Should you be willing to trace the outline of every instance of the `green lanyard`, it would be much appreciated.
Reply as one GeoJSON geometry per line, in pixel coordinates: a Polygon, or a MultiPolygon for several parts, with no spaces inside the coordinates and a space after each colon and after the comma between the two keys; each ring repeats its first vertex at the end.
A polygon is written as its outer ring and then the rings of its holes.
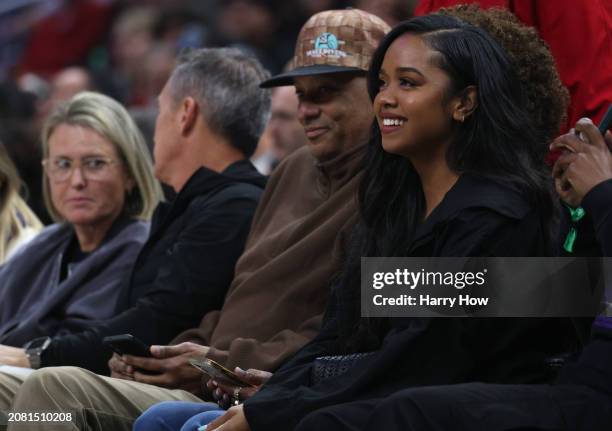
{"type": "MultiPolygon", "coordinates": [[[[563,248],[566,252],[571,253],[573,252],[574,244],[577,236],[577,232],[575,227],[571,227],[566,237],[563,248]]],[[[582,207],[573,208],[566,206],[568,208],[572,222],[575,223],[582,219],[586,213],[582,207]]]]}

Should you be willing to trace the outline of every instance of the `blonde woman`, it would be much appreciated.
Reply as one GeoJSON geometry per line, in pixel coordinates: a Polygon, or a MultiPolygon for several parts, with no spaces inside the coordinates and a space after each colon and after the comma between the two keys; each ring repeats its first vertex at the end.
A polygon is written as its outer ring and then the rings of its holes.
{"type": "Polygon", "coordinates": [[[121,311],[116,307],[123,283],[148,235],[150,217],[161,198],[161,188],[154,178],[151,158],[139,130],[127,112],[118,102],[100,94],[84,91],[57,108],[47,119],[42,135],[44,176],[43,189],[46,206],[56,223],[48,227],[0,269],[0,338],[4,344],[21,345],[37,337],[54,335],[87,327],[92,321],[111,317],[121,311]]]}
{"type": "Polygon", "coordinates": [[[0,266],[6,261],[22,246],[32,239],[41,229],[42,225],[36,216],[19,195],[19,190],[21,183],[17,171],[4,146],[0,142],[0,266]]]}

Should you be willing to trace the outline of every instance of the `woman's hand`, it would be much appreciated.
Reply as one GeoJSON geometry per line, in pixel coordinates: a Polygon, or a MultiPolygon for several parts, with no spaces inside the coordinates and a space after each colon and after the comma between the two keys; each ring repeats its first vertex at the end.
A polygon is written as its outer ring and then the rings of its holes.
{"type": "Polygon", "coordinates": [[[239,405],[231,408],[222,416],[209,423],[205,431],[211,431],[215,430],[222,431],[250,431],[250,427],[244,414],[243,406],[239,405]]]}
{"type": "Polygon", "coordinates": [[[16,367],[31,368],[31,365],[29,360],[24,349],[20,348],[11,347],[11,346],[0,345],[0,365],[7,365],[16,367]]]}
{"type": "Polygon", "coordinates": [[[251,387],[240,387],[224,384],[212,379],[208,380],[206,386],[211,392],[213,397],[222,408],[228,408],[231,404],[234,394],[238,396],[239,401],[244,401],[254,395],[261,387],[273,374],[269,372],[255,369],[249,369],[245,371],[237,366],[234,371],[242,380],[254,386],[251,387]]]}

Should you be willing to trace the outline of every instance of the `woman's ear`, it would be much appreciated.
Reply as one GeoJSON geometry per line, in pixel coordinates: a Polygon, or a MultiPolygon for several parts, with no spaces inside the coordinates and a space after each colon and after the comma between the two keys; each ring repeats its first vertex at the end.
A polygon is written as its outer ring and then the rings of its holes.
{"type": "Polygon", "coordinates": [[[476,109],[478,105],[477,94],[477,89],[475,85],[471,85],[462,90],[458,96],[456,96],[453,105],[453,120],[463,123],[476,109]]]}

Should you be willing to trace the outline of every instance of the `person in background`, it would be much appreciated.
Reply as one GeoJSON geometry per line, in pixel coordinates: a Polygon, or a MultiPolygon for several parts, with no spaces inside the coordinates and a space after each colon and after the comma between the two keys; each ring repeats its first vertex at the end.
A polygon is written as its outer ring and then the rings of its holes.
{"type": "MultiPolygon", "coordinates": [[[[31,240],[42,228],[42,224],[20,196],[21,181],[16,168],[10,158],[3,144],[0,141],[0,266],[10,258],[21,247],[31,240]]],[[[0,285],[0,293],[2,288],[0,285]]]]}
{"type": "Polygon", "coordinates": [[[51,109],[55,108],[57,104],[69,100],[78,93],[85,91],[95,91],[95,84],[88,70],[81,67],[73,66],[61,70],[54,75],[50,80],[50,94],[49,98],[51,103],[51,109]]]}
{"type": "Polygon", "coordinates": [[[36,128],[41,131],[45,121],[50,114],[60,103],[68,101],[78,93],[86,91],[97,91],[91,75],[87,69],[74,66],[63,69],[52,76],[49,81],[48,94],[37,101],[36,116],[36,128]]]}
{"type": "Polygon", "coordinates": [[[276,161],[272,152],[272,137],[267,126],[258,142],[256,150],[251,159],[251,161],[258,171],[263,175],[270,175],[275,165],[276,161]]]}
{"type": "Polygon", "coordinates": [[[219,3],[219,14],[217,18],[217,39],[213,42],[238,48],[255,55],[267,69],[274,73],[280,71],[291,56],[292,48],[295,39],[295,35],[287,32],[285,28],[286,21],[293,16],[294,9],[290,3],[280,0],[225,0],[219,3]]]}
{"type": "Polygon", "coordinates": [[[253,162],[260,172],[266,174],[270,174],[274,168],[288,156],[301,147],[307,144],[307,139],[303,128],[298,119],[298,105],[299,101],[296,95],[294,86],[282,86],[273,88],[271,102],[271,115],[266,128],[258,146],[258,152],[254,156],[253,162]],[[263,151],[259,151],[263,145],[263,151]]]}
{"type": "MultiPolygon", "coordinates": [[[[47,209],[57,223],[44,229],[31,244],[0,269],[0,344],[20,346],[33,339],[86,329],[92,321],[109,318],[118,312],[116,305],[123,283],[148,235],[149,220],[160,199],[160,187],[154,177],[151,159],[145,149],[142,137],[126,110],[117,102],[101,94],[85,92],[58,106],[48,119],[42,132],[44,170],[43,189],[47,209]]],[[[11,365],[28,365],[16,362],[11,365]]]]}
{"type": "Polygon", "coordinates": [[[378,16],[393,27],[403,21],[413,16],[413,10],[419,0],[356,0],[354,6],[356,7],[378,16]]]}
{"type": "Polygon", "coordinates": [[[109,55],[111,62],[104,74],[99,73],[97,76],[101,87],[106,89],[121,99],[128,108],[143,107],[155,102],[155,94],[150,94],[147,87],[149,83],[147,77],[151,73],[146,67],[147,57],[154,45],[154,25],[161,15],[161,11],[149,5],[135,3],[129,5],[119,13],[113,22],[110,31],[110,38],[109,55]]]}
{"type": "Polygon", "coordinates": [[[36,100],[34,96],[19,89],[16,83],[11,80],[0,84],[0,130],[0,141],[2,141],[24,184],[25,188],[28,192],[26,199],[28,205],[44,225],[51,223],[52,221],[46,210],[42,190],[42,184],[43,170],[40,163],[42,158],[42,154],[40,142],[40,129],[32,125],[36,123],[36,100]]]}
{"type": "Polygon", "coordinates": [[[18,74],[31,72],[46,77],[72,65],[83,64],[92,49],[105,38],[113,18],[114,6],[112,1],[85,0],[79,1],[62,1],[58,2],[52,1],[47,2],[50,8],[55,2],[56,6],[49,15],[43,16],[41,20],[34,22],[31,26],[21,61],[17,68],[18,74]]]}
{"type": "Polygon", "coordinates": [[[298,107],[299,101],[293,86],[281,86],[273,89],[272,94],[271,116],[268,127],[272,140],[272,150],[276,160],[279,163],[299,148],[307,144],[307,139],[303,128],[298,119],[298,107]]]}

